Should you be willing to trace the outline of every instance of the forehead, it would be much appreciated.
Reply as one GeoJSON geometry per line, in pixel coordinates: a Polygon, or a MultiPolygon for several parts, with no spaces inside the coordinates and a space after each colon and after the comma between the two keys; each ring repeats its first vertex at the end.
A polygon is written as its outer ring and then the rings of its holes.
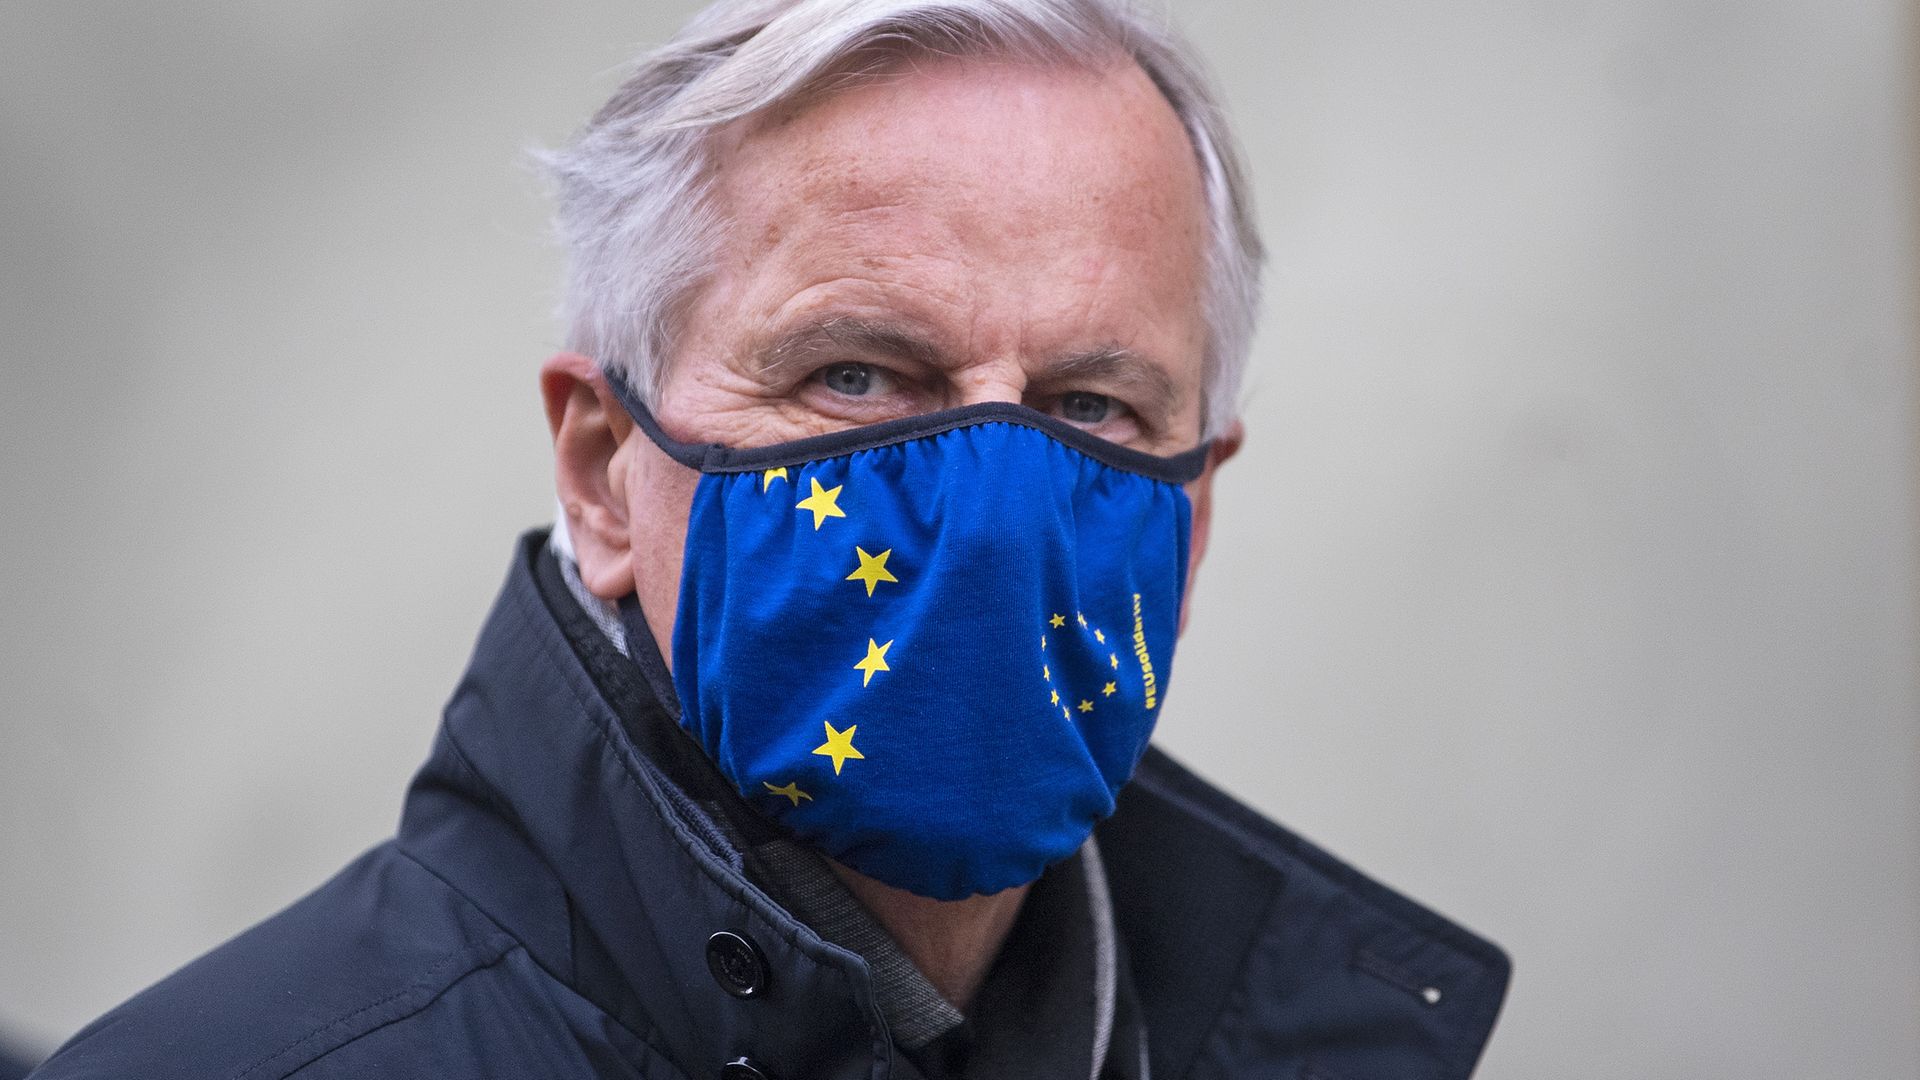
{"type": "Polygon", "coordinates": [[[922,58],[755,119],[733,133],[717,165],[716,196],[733,229],[727,258],[720,269],[735,309],[777,321],[813,304],[838,303],[894,308],[889,314],[934,324],[929,330],[965,336],[973,351],[1118,346],[1158,356],[1177,383],[1197,387],[1204,332],[1200,311],[1206,230],[1204,191],[1195,155],[1178,117],[1145,73],[1129,60],[1094,68],[979,59],[922,58]]]}
{"type": "Polygon", "coordinates": [[[1201,196],[1197,163],[1178,117],[1142,69],[1126,59],[1095,67],[996,59],[921,57],[858,76],[856,81],[810,95],[749,122],[729,163],[736,184],[777,175],[802,199],[858,200],[865,190],[882,186],[956,188],[984,173],[1018,185],[1006,195],[1036,200],[1068,215],[1105,199],[1124,198],[1175,216],[1195,209],[1201,196]]]}

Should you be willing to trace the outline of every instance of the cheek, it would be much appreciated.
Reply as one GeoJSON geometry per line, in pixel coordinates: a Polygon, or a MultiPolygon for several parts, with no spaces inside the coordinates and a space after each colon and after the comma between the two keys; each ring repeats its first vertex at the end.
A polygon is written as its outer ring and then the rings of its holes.
{"type": "Polygon", "coordinates": [[[629,528],[636,596],[662,657],[671,665],[671,641],[678,596],[688,515],[700,475],[668,458],[648,444],[630,475],[627,490],[629,528]]]}

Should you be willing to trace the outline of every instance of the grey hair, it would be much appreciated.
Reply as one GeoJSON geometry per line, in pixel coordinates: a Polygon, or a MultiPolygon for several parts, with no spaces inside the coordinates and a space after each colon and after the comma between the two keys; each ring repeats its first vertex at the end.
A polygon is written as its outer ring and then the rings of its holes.
{"type": "Polygon", "coordinates": [[[661,390],[678,312],[704,279],[718,251],[724,227],[710,197],[710,169],[719,127],[824,89],[869,57],[918,49],[959,56],[1006,56],[1096,65],[1117,55],[1131,56],[1158,86],[1184,124],[1202,170],[1211,232],[1204,303],[1207,326],[1203,426],[1209,436],[1220,433],[1235,417],[1258,305],[1262,254],[1240,156],[1214,92],[1189,47],[1164,20],[1153,20],[1126,0],[718,0],[693,18],[670,43],[640,58],[630,76],[568,146],[537,155],[556,191],[556,231],[568,257],[562,313],[569,348],[620,374],[650,404],[661,390]]]}

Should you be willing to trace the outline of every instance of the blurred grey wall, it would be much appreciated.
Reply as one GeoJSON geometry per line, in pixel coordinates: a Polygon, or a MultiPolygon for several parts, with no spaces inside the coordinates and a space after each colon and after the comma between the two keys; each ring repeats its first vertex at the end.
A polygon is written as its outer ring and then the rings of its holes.
{"type": "MultiPolygon", "coordinates": [[[[1274,263],[1243,456],[1230,467],[1162,744],[1270,813],[1511,948],[1518,975],[1483,1077],[1913,1077],[1920,1074],[1920,650],[1916,634],[1916,378],[1912,22],[1898,3],[1199,1],[1176,12],[1216,63],[1251,154],[1274,263]]],[[[548,317],[558,265],[521,147],[561,140],[613,86],[622,59],[671,32],[691,4],[7,1],[0,4],[0,935],[0,1029],[49,1047],[95,1014],[301,893],[389,830],[519,530],[550,518],[549,466],[533,371],[559,336],[548,317]]]]}

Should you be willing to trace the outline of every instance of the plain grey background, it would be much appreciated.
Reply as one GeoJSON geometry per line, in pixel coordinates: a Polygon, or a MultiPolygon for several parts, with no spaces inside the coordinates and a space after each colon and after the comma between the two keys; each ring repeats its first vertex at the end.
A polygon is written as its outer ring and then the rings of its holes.
{"type": "MultiPolygon", "coordinates": [[[[1518,971],[1483,1077],[1916,1077],[1920,1071],[1920,644],[1917,639],[1913,21],[1896,2],[1194,2],[1176,11],[1217,69],[1251,158],[1272,262],[1243,455],[1221,475],[1217,529],[1160,739],[1172,752],[1269,813],[1510,948],[1518,971]]],[[[691,4],[6,0],[0,7],[0,976],[0,1028],[45,1048],[120,999],[297,896],[387,833],[520,530],[551,518],[549,458],[533,372],[559,339],[551,317],[558,262],[521,148],[560,141],[611,90],[628,55],[669,35],[691,4]]]]}

